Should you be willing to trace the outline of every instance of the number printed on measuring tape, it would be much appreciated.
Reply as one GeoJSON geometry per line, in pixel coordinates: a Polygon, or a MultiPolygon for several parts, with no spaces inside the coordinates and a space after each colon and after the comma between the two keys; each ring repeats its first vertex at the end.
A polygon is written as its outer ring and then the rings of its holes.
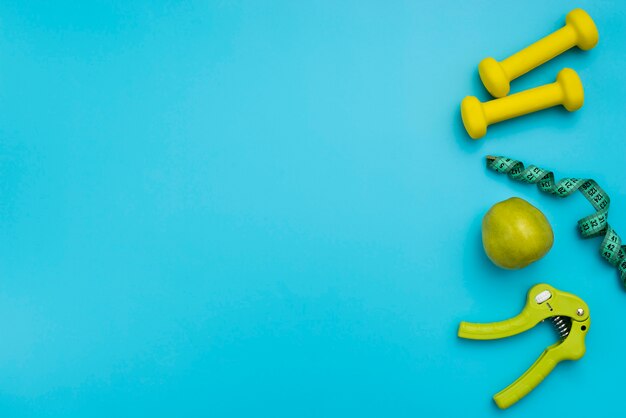
{"type": "Polygon", "coordinates": [[[608,223],[608,212],[610,204],[610,199],[607,193],[592,179],[565,178],[555,183],[553,172],[531,165],[526,168],[522,162],[510,158],[487,156],[487,168],[507,175],[515,180],[538,185],[541,191],[561,197],[566,197],[572,194],[577,190],[581,192],[597,212],[578,220],[578,228],[583,238],[587,238],[604,235],[600,248],[600,252],[603,258],[618,269],[622,282],[626,287],[626,245],[622,245],[622,240],[612,227],[608,223]]]}

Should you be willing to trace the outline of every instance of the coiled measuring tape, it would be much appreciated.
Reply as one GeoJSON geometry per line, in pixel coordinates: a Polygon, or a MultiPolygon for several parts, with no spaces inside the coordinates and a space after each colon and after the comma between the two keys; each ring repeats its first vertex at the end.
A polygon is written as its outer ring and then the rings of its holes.
{"type": "Polygon", "coordinates": [[[612,227],[608,223],[608,211],[610,204],[610,198],[602,188],[592,179],[565,178],[555,183],[553,172],[531,165],[525,168],[522,162],[504,157],[486,156],[487,167],[497,172],[507,174],[514,180],[538,185],[540,190],[561,197],[567,197],[578,189],[595,208],[596,213],[583,218],[578,221],[578,228],[583,238],[605,235],[600,247],[600,252],[603,258],[618,268],[622,282],[626,287],[626,245],[622,245],[622,240],[612,227]]]}

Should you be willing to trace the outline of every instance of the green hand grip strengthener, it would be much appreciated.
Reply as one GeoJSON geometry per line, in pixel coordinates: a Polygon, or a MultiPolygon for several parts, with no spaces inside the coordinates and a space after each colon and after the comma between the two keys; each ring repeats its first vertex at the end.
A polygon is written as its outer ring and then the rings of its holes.
{"type": "Polygon", "coordinates": [[[509,337],[523,332],[530,329],[543,320],[550,319],[560,336],[560,341],[548,347],[530,368],[517,380],[494,396],[495,403],[502,409],[510,407],[529,393],[551,372],[558,363],[564,360],[578,360],[585,354],[585,338],[590,325],[589,309],[585,302],[575,295],[558,290],[548,284],[539,284],[532,287],[528,293],[526,304],[521,313],[513,318],[499,322],[481,324],[477,323],[461,322],[457,335],[462,338],[477,340],[489,340],[509,337]]]}

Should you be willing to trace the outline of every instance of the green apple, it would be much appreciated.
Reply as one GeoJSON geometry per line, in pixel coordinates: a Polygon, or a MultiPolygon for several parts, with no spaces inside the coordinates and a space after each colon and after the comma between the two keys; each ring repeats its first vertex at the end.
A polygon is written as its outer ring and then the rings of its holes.
{"type": "Polygon", "coordinates": [[[545,215],[535,207],[521,198],[514,197],[493,205],[483,218],[482,225],[482,240],[485,251],[490,260],[498,266],[507,269],[520,269],[542,258],[552,248],[554,236],[552,229],[545,215]]]}

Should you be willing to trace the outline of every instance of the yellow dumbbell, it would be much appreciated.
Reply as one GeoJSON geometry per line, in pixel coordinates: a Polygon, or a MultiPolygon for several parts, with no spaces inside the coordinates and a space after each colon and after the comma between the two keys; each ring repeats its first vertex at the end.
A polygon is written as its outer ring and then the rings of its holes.
{"type": "Polygon", "coordinates": [[[561,104],[569,111],[574,111],[582,107],[584,100],[584,93],[582,84],[578,75],[573,69],[565,68],[558,73],[556,82],[527,90],[505,97],[483,103],[473,96],[466,96],[461,103],[461,110],[463,122],[468,133],[474,139],[480,138],[486,134],[487,126],[491,124],[561,104]]]}
{"type": "Polygon", "coordinates": [[[581,9],[575,9],[567,14],[565,26],[524,49],[500,62],[490,57],[481,61],[479,65],[479,75],[487,90],[495,97],[504,97],[509,93],[511,81],[515,79],[576,45],[583,50],[590,50],[597,44],[599,36],[596,26],[590,16],[581,9]]]}

